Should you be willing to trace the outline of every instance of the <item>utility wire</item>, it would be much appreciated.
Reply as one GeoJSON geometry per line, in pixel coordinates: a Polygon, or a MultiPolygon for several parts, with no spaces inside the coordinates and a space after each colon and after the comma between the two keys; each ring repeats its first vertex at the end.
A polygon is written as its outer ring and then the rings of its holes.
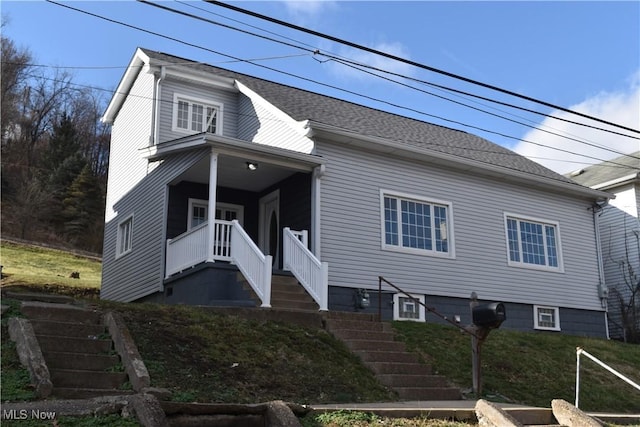
{"type": "Polygon", "coordinates": [[[624,126],[566,108],[495,86],[426,65],[358,44],[323,33],[303,27],[255,12],[216,0],[202,0],[207,3],[222,7],[263,20],[264,20],[299,31],[336,42],[353,48],[375,54],[449,77],[479,86],[522,99],[586,118],[629,131],[640,134],[640,130],[638,130],[624,126]]]}
{"type": "MultiPolygon", "coordinates": [[[[94,17],[113,23],[177,42],[192,47],[233,59],[239,62],[244,62],[262,68],[306,81],[357,96],[396,107],[413,111],[446,121],[458,124],[485,132],[495,134],[507,138],[532,144],[586,158],[588,158],[602,162],[602,159],[542,144],[494,131],[467,124],[442,117],[422,112],[385,101],[342,88],[297,75],[243,59],[188,42],[169,36],[109,18],[64,4],[51,0],[46,0],[47,2],[94,17]]],[[[508,169],[518,170],[507,166],[503,166],[508,169]]],[[[622,166],[628,169],[628,165],[618,164],[622,166]]],[[[488,164],[490,163],[479,161],[488,164]]]]}
{"type": "MultiPolygon", "coordinates": [[[[403,83],[360,69],[356,65],[408,79],[412,79],[396,73],[390,72],[329,54],[321,53],[317,50],[308,49],[291,43],[285,42],[225,24],[220,23],[212,20],[145,0],[137,0],[138,2],[184,16],[260,38],[317,54],[330,58],[332,60],[366,73],[385,79],[389,81],[466,107],[496,117],[531,128],[539,129],[540,131],[617,154],[622,155],[627,155],[625,153],[589,142],[557,133],[515,120],[468,105],[403,83]]],[[[369,97],[363,95],[359,95],[378,102],[382,102],[392,106],[453,123],[471,127],[475,129],[503,136],[503,134],[472,126],[456,121],[439,116],[423,112],[410,108],[369,97]]],[[[604,131],[636,139],[640,138],[568,120],[567,121],[577,125],[582,125],[604,131]]],[[[566,120],[542,113],[535,112],[542,115],[560,120],[566,120]]],[[[434,85],[445,89],[455,90],[438,85],[434,85]]],[[[427,84],[432,84],[421,80],[416,81],[427,84]]],[[[200,7],[195,9],[202,10],[200,7]]],[[[235,19],[234,22],[240,22],[235,19]]],[[[518,139],[513,137],[509,138],[518,139]]]]}

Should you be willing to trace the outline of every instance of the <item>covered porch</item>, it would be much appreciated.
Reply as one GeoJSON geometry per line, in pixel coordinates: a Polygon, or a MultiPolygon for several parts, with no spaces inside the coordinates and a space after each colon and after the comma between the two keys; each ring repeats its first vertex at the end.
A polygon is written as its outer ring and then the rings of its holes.
{"type": "MultiPolygon", "coordinates": [[[[271,307],[271,275],[277,271],[289,271],[317,304],[320,310],[328,310],[328,265],[320,261],[318,238],[320,182],[323,170],[321,159],[315,156],[254,144],[207,140],[207,148],[200,160],[167,185],[165,268],[165,281],[172,281],[183,272],[204,264],[211,268],[237,268],[260,300],[262,307],[271,307]]],[[[234,286],[230,283],[207,283],[202,286],[234,286]]]]}

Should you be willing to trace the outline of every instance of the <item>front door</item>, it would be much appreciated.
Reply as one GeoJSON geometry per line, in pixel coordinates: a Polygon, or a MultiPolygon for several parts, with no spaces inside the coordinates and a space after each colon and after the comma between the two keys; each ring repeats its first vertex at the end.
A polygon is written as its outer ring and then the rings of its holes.
{"type": "Polygon", "coordinates": [[[260,236],[259,246],[265,255],[271,255],[273,258],[273,266],[279,265],[280,240],[279,201],[279,189],[260,199],[260,228],[259,232],[260,236]]]}

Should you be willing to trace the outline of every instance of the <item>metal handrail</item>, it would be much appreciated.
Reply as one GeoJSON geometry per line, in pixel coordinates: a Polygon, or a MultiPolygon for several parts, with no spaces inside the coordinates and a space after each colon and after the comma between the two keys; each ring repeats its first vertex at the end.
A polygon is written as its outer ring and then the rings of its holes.
{"type": "Polygon", "coordinates": [[[426,310],[430,312],[456,327],[462,331],[479,339],[481,338],[474,333],[474,332],[467,327],[463,326],[456,322],[441,314],[434,308],[428,306],[419,299],[414,297],[406,292],[383,277],[379,275],[378,300],[378,320],[381,321],[382,319],[382,304],[381,300],[382,288],[382,282],[384,282],[392,287],[396,290],[414,301],[425,308],[426,310]]]}
{"type": "Polygon", "coordinates": [[[584,355],[602,367],[615,375],[619,378],[628,383],[640,391],[640,385],[639,385],[598,359],[594,356],[590,354],[580,347],[576,347],[576,361],[577,365],[576,370],[576,386],[575,407],[579,409],[579,397],[580,375],[580,355],[584,355]]]}

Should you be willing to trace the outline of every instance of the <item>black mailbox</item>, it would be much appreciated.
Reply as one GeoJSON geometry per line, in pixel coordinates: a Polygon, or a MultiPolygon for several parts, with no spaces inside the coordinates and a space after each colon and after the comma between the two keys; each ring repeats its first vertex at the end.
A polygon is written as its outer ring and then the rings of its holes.
{"type": "Polygon", "coordinates": [[[494,302],[492,303],[484,304],[473,307],[472,312],[473,323],[478,326],[485,327],[498,328],[506,319],[506,311],[503,303],[494,302]]]}

